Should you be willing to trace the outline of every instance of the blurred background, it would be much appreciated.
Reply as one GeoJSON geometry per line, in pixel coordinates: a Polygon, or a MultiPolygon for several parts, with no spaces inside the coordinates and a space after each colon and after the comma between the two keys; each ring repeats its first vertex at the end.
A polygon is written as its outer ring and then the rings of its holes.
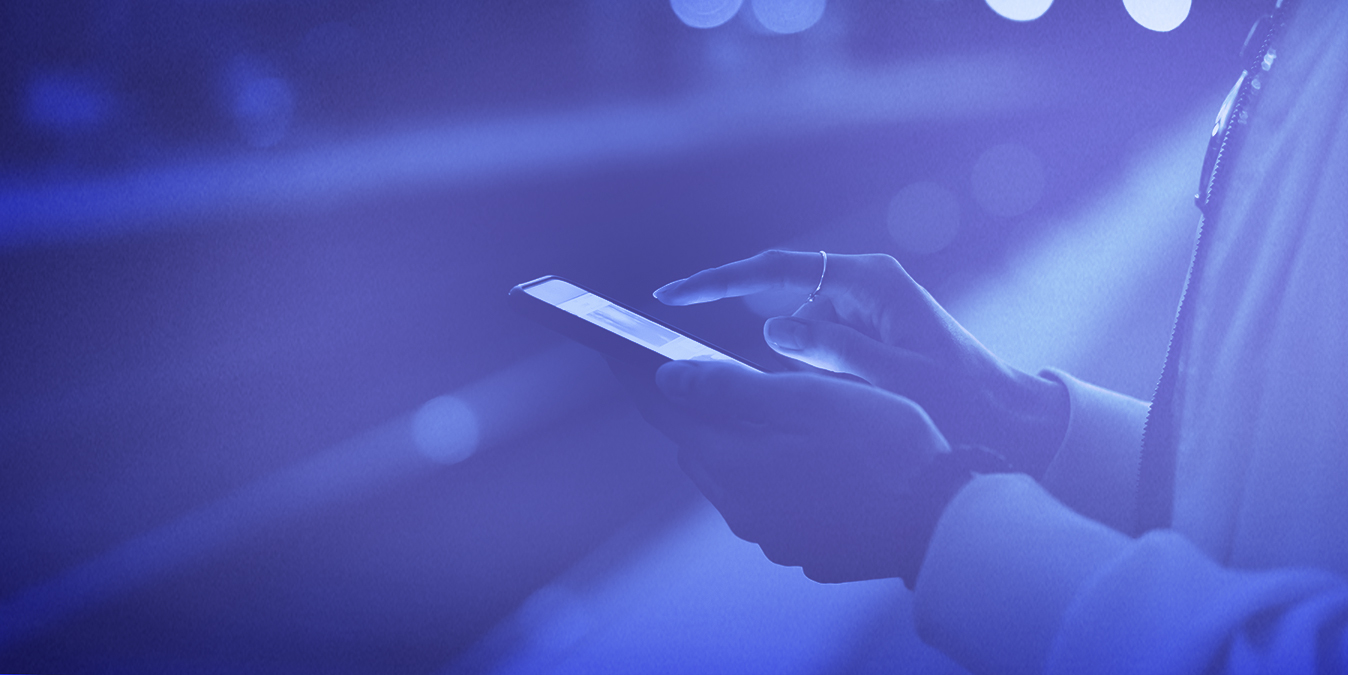
{"type": "Polygon", "coordinates": [[[1052,365],[1145,399],[1159,371],[1197,217],[1191,201],[1212,115],[1237,71],[1236,54],[1260,3],[1251,0],[998,2],[977,0],[190,0],[9,0],[0,9],[0,671],[55,673],[778,673],[961,672],[913,636],[907,594],[897,581],[821,586],[736,539],[677,469],[672,445],[640,421],[599,358],[514,314],[504,300],[511,285],[551,273],[579,281],[756,360],[773,361],[759,333],[763,317],[790,312],[802,298],[754,297],[695,308],[660,308],[649,292],[665,282],[772,247],[893,254],[996,353],[1028,371],[1052,365]]]}

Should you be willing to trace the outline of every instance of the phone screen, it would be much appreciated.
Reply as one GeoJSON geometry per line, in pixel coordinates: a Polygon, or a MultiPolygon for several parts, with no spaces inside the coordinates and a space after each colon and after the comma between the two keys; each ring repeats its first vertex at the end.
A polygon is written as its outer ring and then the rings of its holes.
{"type": "Polygon", "coordinates": [[[673,360],[700,360],[729,362],[748,366],[741,361],[696,340],[643,317],[605,298],[560,279],[552,278],[522,288],[526,293],[573,315],[673,360]]]}

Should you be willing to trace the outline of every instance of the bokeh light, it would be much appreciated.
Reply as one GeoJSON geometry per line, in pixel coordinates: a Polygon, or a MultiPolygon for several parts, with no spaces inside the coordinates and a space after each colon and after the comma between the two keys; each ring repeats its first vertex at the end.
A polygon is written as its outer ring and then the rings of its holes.
{"type": "Polygon", "coordinates": [[[110,113],[112,105],[109,93],[90,77],[76,72],[58,71],[38,74],[31,82],[26,93],[25,108],[25,120],[36,127],[56,132],[72,132],[91,129],[102,125],[110,113]]]}
{"type": "Polygon", "coordinates": [[[1020,215],[1032,209],[1042,197],[1045,185],[1045,174],[1042,162],[1036,154],[1025,146],[1015,143],[1006,143],[993,146],[984,151],[976,161],[971,174],[971,185],[974,199],[984,210],[993,215],[1007,217],[1020,215]]]}
{"type": "Polygon", "coordinates": [[[287,135],[292,120],[294,108],[294,98],[291,87],[286,81],[276,77],[263,77],[247,81],[241,86],[233,102],[233,111],[241,132],[250,145],[261,148],[273,146],[287,135]]]}
{"type": "Polygon", "coordinates": [[[736,15],[744,0],[671,0],[671,7],[680,20],[688,26],[696,28],[712,28],[724,24],[736,15]]]}
{"type": "Polygon", "coordinates": [[[1016,21],[1029,21],[1037,19],[1045,13],[1051,5],[1053,0],[987,0],[988,6],[1003,17],[1016,21]]]}
{"type": "Polygon", "coordinates": [[[1141,25],[1151,30],[1161,32],[1167,32],[1176,28],[1186,20],[1191,8],[1191,0],[1124,0],[1123,4],[1131,17],[1141,25]]]}
{"type": "Polygon", "coordinates": [[[772,32],[783,34],[791,34],[801,32],[815,25],[822,17],[828,0],[752,0],[752,10],[759,23],[772,32]]]}
{"type": "Polygon", "coordinates": [[[476,413],[461,398],[446,395],[431,399],[418,410],[412,420],[413,437],[417,448],[422,454],[435,461],[447,464],[457,463],[466,459],[476,451],[481,437],[476,413]]]}
{"type": "Polygon", "coordinates": [[[267,148],[275,145],[289,134],[294,114],[295,98],[293,88],[288,81],[276,75],[270,66],[254,58],[244,55],[238,55],[231,62],[225,74],[229,98],[229,112],[240,134],[249,145],[259,148],[267,148]]]}
{"type": "Polygon", "coordinates": [[[943,249],[953,241],[960,228],[960,211],[957,197],[952,191],[934,182],[922,181],[907,185],[893,197],[888,207],[887,222],[890,235],[899,246],[909,252],[923,255],[935,253],[943,249]]]}

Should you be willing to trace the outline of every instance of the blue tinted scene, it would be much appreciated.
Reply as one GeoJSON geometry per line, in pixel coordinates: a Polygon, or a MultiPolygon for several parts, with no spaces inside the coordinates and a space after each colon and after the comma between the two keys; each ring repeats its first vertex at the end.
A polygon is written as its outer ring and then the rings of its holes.
{"type": "MultiPolygon", "coordinates": [[[[943,506],[980,470],[896,504],[922,546],[891,549],[853,523],[886,524],[865,506],[817,506],[841,494],[861,504],[876,476],[911,476],[955,446],[990,447],[1071,507],[1072,525],[1099,527],[1103,561],[1134,561],[1132,507],[1080,506],[1054,463],[1079,391],[1044,367],[1113,391],[1138,433],[1162,371],[1200,216],[1193,202],[1216,111],[1245,66],[1241,43],[1270,3],[1253,0],[556,0],[271,0],[7,0],[0,18],[0,673],[242,673],[247,674],[862,673],[1067,672],[1103,620],[1054,618],[1039,651],[1015,660],[960,645],[1001,644],[953,629],[998,615],[946,597],[927,567],[910,591],[922,554],[955,556],[932,531],[943,506]],[[506,292],[544,274],[565,277],[777,373],[726,372],[713,356],[653,374],[628,370],[512,309],[506,292]],[[1055,418],[1020,441],[962,394],[946,366],[1025,374],[1055,418]],[[773,248],[803,253],[760,258],[740,276],[663,285],[773,248]],[[884,346],[892,362],[810,342],[827,323],[831,338],[884,346]],[[753,469],[758,447],[779,455],[801,469],[753,469]]],[[[1228,394],[1249,425],[1222,437],[1226,448],[1278,428],[1239,377],[1222,386],[1223,356],[1193,357],[1193,385],[1176,388],[1175,525],[1187,543],[1157,550],[1225,567],[1348,567],[1338,548],[1273,517],[1213,522],[1185,436],[1206,400],[1228,394]],[[1259,546],[1259,532],[1313,543],[1259,546]]],[[[1279,338],[1276,298],[1246,312],[1233,286],[1212,282],[1194,292],[1229,315],[1195,315],[1191,354],[1334,352],[1342,311],[1279,338]],[[1231,321],[1267,341],[1222,341],[1231,321]]],[[[1308,419],[1341,419],[1348,403],[1326,374],[1348,371],[1341,355],[1322,369],[1301,366],[1318,403],[1296,409],[1308,419]]],[[[1213,270],[1308,296],[1336,292],[1273,263],[1213,270]]],[[[609,304],[591,320],[657,344],[675,336],[609,304]]],[[[1267,642],[1234,621],[1203,645],[1267,642]]],[[[1279,503],[1279,484],[1258,484],[1246,512],[1279,503]]],[[[1338,584],[1313,576],[1262,608],[1338,584]]],[[[1181,648],[1199,671],[1228,657],[1181,648]]],[[[1336,234],[1315,249],[1330,260],[1348,247],[1336,234]]],[[[1330,482],[1304,492],[1337,504],[1330,482]]],[[[1343,210],[1333,199],[1298,222],[1343,210]]],[[[1306,424],[1298,448],[1326,440],[1306,424]]],[[[1110,604],[1112,575],[1091,600],[1110,604]]],[[[1305,473],[1338,476],[1327,459],[1305,473]]],[[[1217,240],[1214,260],[1238,259],[1217,240]]]]}

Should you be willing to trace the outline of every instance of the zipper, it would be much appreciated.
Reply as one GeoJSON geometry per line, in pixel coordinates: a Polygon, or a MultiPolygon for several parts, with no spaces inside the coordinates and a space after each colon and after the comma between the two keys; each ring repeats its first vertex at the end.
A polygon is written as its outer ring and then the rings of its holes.
{"type": "Polygon", "coordinates": [[[1195,200],[1200,216],[1193,254],[1181,296],[1161,376],[1158,381],[1144,428],[1141,453],[1136,480],[1135,532],[1140,534],[1153,529],[1169,527],[1172,521],[1177,448],[1174,399],[1184,342],[1191,331],[1193,320],[1192,299],[1208,253],[1213,228],[1217,225],[1216,206],[1224,193],[1231,163],[1238,147],[1238,130],[1247,125],[1251,105],[1276,57],[1272,42],[1285,24],[1292,0],[1278,0],[1272,13],[1255,21],[1241,51],[1247,65],[1224,101],[1214,125],[1195,200]]]}

